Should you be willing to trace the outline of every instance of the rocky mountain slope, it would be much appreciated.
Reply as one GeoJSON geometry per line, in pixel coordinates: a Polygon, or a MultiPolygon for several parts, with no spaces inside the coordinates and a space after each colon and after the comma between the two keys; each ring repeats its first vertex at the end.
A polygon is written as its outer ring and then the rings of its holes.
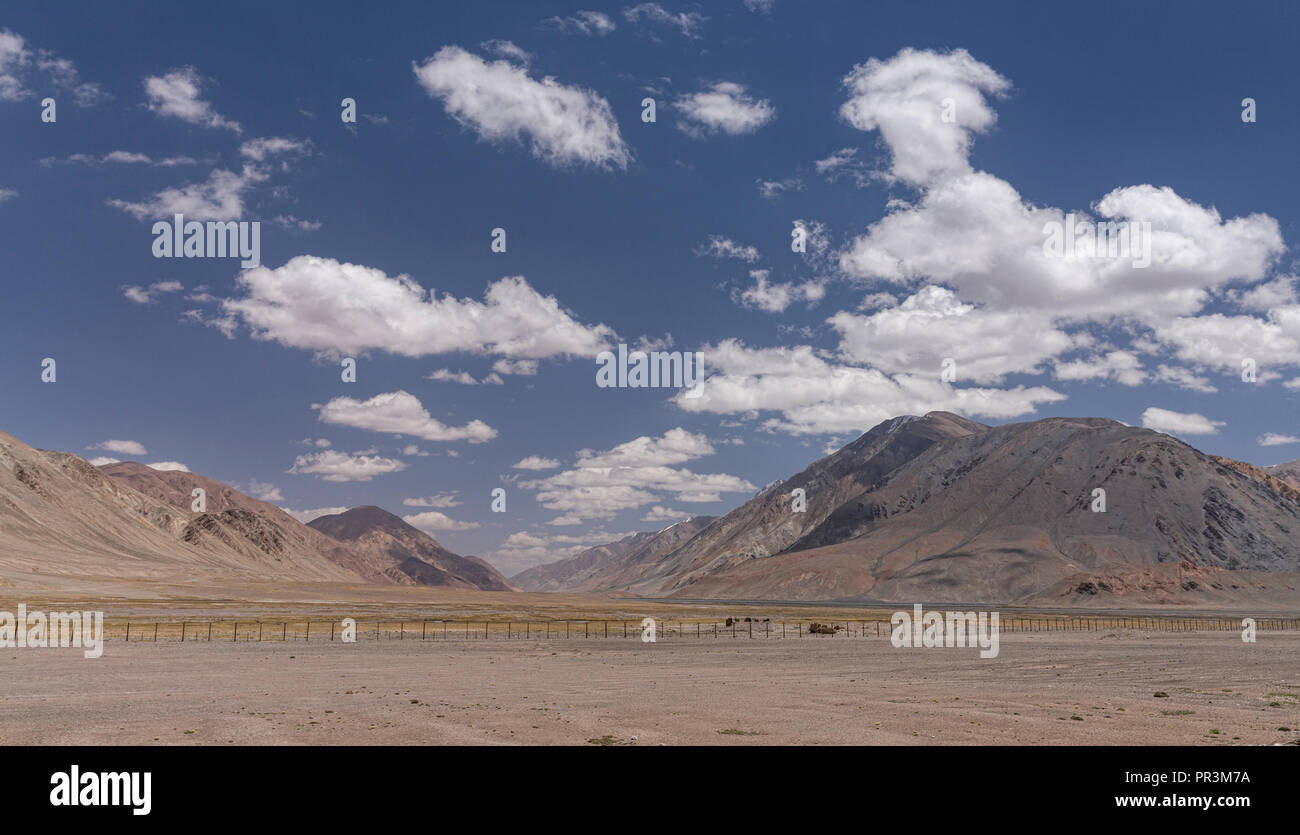
{"type": "Polygon", "coordinates": [[[36,449],[0,432],[0,585],[73,589],[93,585],[95,580],[138,579],[190,582],[213,577],[231,577],[258,580],[361,582],[359,574],[314,552],[292,548],[281,530],[259,518],[235,514],[223,519],[192,513],[162,500],[108,475],[74,454],[36,449]]]}
{"type": "Polygon", "coordinates": [[[307,526],[345,544],[353,551],[364,556],[371,563],[389,565],[391,572],[397,572],[419,584],[496,591],[514,590],[495,568],[477,557],[457,555],[444,548],[434,538],[410,525],[397,516],[375,506],[363,506],[338,514],[323,516],[309,522],[307,526]]]}
{"type": "Polygon", "coordinates": [[[709,516],[699,516],[674,524],[660,531],[635,533],[616,542],[591,548],[559,561],[531,568],[510,578],[513,584],[524,591],[596,591],[623,588],[640,577],[645,566],[653,566],[663,557],[672,552],[691,539],[716,518],[709,516]]]}

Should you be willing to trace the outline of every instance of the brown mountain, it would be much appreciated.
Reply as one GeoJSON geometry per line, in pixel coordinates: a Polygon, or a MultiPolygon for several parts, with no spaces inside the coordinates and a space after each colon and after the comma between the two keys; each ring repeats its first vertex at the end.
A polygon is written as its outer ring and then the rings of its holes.
{"type": "Polygon", "coordinates": [[[189,521],[177,532],[182,541],[200,548],[225,547],[250,556],[262,552],[280,555],[313,555],[314,559],[322,558],[344,570],[351,581],[384,582],[414,584],[410,578],[392,571],[389,562],[371,559],[301,523],[282,509],[244,494],[222,483],[196,473],[181,471],[159,471],[137,462],[121,462],[98,468],[114,480],[173,508],[189,521]],[[197,487],[205,491],[206,510],[202,513],[193,512],[193,492],[197,487]]]}
{"type": "Polygon", "coordinates": [[[295,549],[280,530],[261,519],[240,516],[222,520],[206,520],[188,510],[188,499],[184,510],[106,474],[74,454],[36,449],[0,432],[0,585],[69,590],[97,589],[106,581],[137,580],[192,582],[211,578],[359,582],[361,578],[353,571],[311,552],[295,549]]]}
{"type": "Polygon", "coordinates": [[[722,598],[985,602],[1027,601],[1098,605],[1300,599],[1300,492],[1259,468],[1206,455],[1170,436],[1102,419],[1051,419],[989,428],[946,413],[932,413],[922,418],[896,418],[872,429],[861,438],[712,523],[681,548],[643,568],[630,590],[640,594],[722,598]],[[790,493],[796,486],[807,490],[807,512],[793,513],[790,493]],[[1092,512],[1095,489],[1105,490],[1106,512],[1092,512]]]}
{"type": "Polygon", "coordinates": [[[422,585],[445,586],[495,591],[509,591],[514,589],[495,568],[477,557],[457,555],[444,548],[434,538],[410,525],[397,516],[375,506],[362,506],[342,513],[319,517],[308,523],[309,527],[345,544],[373,562],[386,563],[394,570],[422,585]]]}
{"type": "Polygon", "coordinates": [[[669,526],[657,532],[644,532],[633,534],[615,542],[591,548],[559,561],[531,568],[511,577],[511,583],[525,591],[595,591],[623,588],[640,578],[644,566],[652,566],[660,559],[689,541],[716,517],[698,516],[669,526]]]}
{"type": "Polygon", "coordinates": [[[1267,474],[1275,477],[1293,487],[1300,489],[1300,459],[1260,468],[1267,474]]]}

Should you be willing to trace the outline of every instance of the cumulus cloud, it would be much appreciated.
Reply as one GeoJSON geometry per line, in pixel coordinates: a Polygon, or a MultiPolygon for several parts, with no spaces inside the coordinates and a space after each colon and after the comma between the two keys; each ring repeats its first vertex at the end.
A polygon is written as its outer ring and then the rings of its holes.
{"type": "Polygon", "coordinates": [[[87,449],[100,449],[124,455],[133,456],[142,456],[147,454],[147,450],[142,443],[132,440],[108,440],[92,445],[87,449]]]}
{"type": "Polygon", "coordinates": [[[554,297],[540,295],[522,276],[503,278],[489,286],[483,302],[446,296],[439,298],[406,275],[391,277],[378,269],[307,255],[296,257],[277,269],[264,267],[242,270],[236,280],[244,296],[223,301],[223,308],[243,321],[255,339],[274,340],[284,345],[336,356],[377,349],[408,358],[455,352],[501,355],[513,359],[532,360],[557,356],[594,356],[605,348],[614,331],[604,325],[586,326],[575,320],[554,297]]]}
{"type": "Polygon", "coordinates": [[[825,287],[823,283],[818,281],[809,281],[797,284],[768,282],[770,271],[763,269],[748,272],[754,284],[742,290],[733,291],[733,299],[742,306],[774,313],[784,312],[793,302],[800,300],[815,302],[824,297],[825,287]]]}
{"type": "Polygon", "coordinates": [[[513,469],[536,470],[540,470],[553,469],[559,467],[561,463],[558,459],[545,458],[540,456],[528,456],[512,465],[513,469]]]}
{"type": "Polygon", "coordinates": [[[460,506],[463,502],[458,499],[458,491],[444,492],[425,497],[403,498],[403,505],[410,507],[445,508],[460,506]]]}
{"type": "Polygon", "coordinates": [[[1138,356],[1131,352],[1122,350],[1114,350],[1107,353],[1066,362],[1056,361],[1054,368],[1055,378],[1062,380],[1085,381],[1110,379],[1130,387],[1139,385],[1147,379],[1147,375],[1138,356]]]}
{"type": "Polygon", "coordinates": [[[731,82],[718,82],[707,90],[678,97],[674,105],[684,116],[677,126],[690,136],[699,137],[721,133],[731,135],[739,135],[752,133],[773,120],[776,115],[776,110],[767,99],[756,99],[749,95],[743,85],[731,82]]]}
{"type": "Polygon", "coordinates": [[[333,449],[297,456],[292,466],[286,472],[292,474],[313,474],[329,482],[366,482],[378,475],[403,471],[407,465],[400,460],[387,458],[381,456],[356,453],[351,454],[333,449]]]}
{"type": "Polygon", "coordinates": [[[177,118],[188,123],[211,128],[228,129],[241,134],[242,129],[238,122],[232,121],[215,112],[210,103],[200,97],[205,81],[193,66],[185,66],[171,71],[162,76],[146,76],[143,82],[149,109],[162,116],[177,118]]]}
{"type": "Polygon", "coordinates": [[[200,164],[200,160],[193,157],[185,156],[155,158],[143,153],[119,150],[97,156],[92,154],[76,153],[63,158],[48,157],[40,160],[40,164],[47,167],[57,164],[77,164],[95,166],[126,164],[124,165],[139,164],[160,167],[171,167],[200,164]]]}
{"type": "Polygon", "coordinates": [[[994,111],[987,105],[986,96],[1004,95],[1011,83],[961,49],[946,53],[906,48],[889,60],[873,59],[854,67],[843,81],[851,97],[841,106],[841,115],[851,126],[864,131],[879,131],[892,153],[892,177],[910,184],[926,184],[942,177],[969,170],[967,159],[972,134],[985,132],[997,121],[994,111]],[[951,120],[946,119],[945,107],[951,102],[951,120]]]}
{"type": "Polygon", "coordinates": [[[481,443],[496,437],[497,431],[478,419],[458,427],[445,425],[433,418],[415,396],[403,390],[376,395],[364,402],[350,397],[337,397],[322,405],[312,405],[320,411],[319,419],[323,422],[397,435],[408,435],[431,441],[448,441],[467,440],[473,443],[481,443]]]}
{"type": "Polygon", "coordinates": [[[883,421],[902,414],[920,414],[942,409],[974,417],[1005,419],[1032,413],[1040,404],[1062,401],[1066,396],[1045,386],[1004,388],[958,387],[942,382],[937,367],[924,374],[887,374],[878,369],[840,363],[819,353],[811,346],[752,348],[737,340],[729,339],[703,349],[715,373],[708,378],[697,398],[674,397],[677,406],[688,412],[738,415],[760,421],[763,429],[797,434],[841,434],[864,431],[883,421]]]}
{"type": "Polygon", "coordinates": [[[609,543],[626,537],[628,533],[610,533],[600,528],[581,534],[540,534],[523,531],[514,533],[507,537],[497,549],[485,555],[488,560],[503,573],[509,576],[531,567],[550,563],[570,556],[592,547],[609,543]]]}
{"type": "Polygon", "coordinates": [[[121,459],[105,456],[101,456],[88,459],[88,462],[93,466],[99,467],[112,464],[121,463],[121,459]]]}
{"type": "Polygon", "coordinates": [[[1217,434],[1219,428],[1226,425],[1226,422],[1212,420],[1198,413],[1183,413],[1150,406],[1142,413],[1142,427],[1173,435],[1210,435],[1217,434]]]}
{"type": "Polygon", "coordinates": [[[1260,446],[1273,446],[1300,443],[1300,437],[1284,434],[1269,432],[1258,438],[1258,442],[1260,446]]]}
{"type": "Polygon", "coordinates": [[[457,46],[446,46],[424,62],[413,66],[418,81],[430,96],[441,101],[450,116],[488,142],[528,141],[533,155],[554,166],[585,164],[600,168],[625,168],[632,158],[607,101],[590,90],[562,85],[550,76],[535,81],[524,68],[503,60],[489,62],[457,46]]]}
{"type": "Polygon", "coordinates": [[[562,513],[549,524],[560,526],[578,524],[585,520],[610,518],[618,512],[663,501],[666,493],[677,501],[706,503],[720,501],[723,493],[750,493],[756,488],[746,480],[728,474],[701,474],[668,466],[713,454],[713,447],[704,435],[695,434],[678,427],[659,437],[642,436],[605,451],[579,450],[575,468],[540,479],[519,482],[520,488],[536,491],[536,499],[545,508],[562,513]]]}
{"type": "Polygon", "coordinates": [[[171,471],[190,472],[189,468],[183,463],[176,461],[160,461],[147,464],[147,466],[155,470],[164,471],[171,471]]]}
{"type": "Polygon", "coordinates": [[[455,520],[438,511],[428,511],[402,517],[405,522],[416,528],[428,532],[470,530],[480,528],[479,522],[455,520]]]}
{"type": "Polygon", "coordinates": [[[206,181],[165,189],[142,201],[135,202],[112,198],[106,202],[140,220],[170,219],[173,214],[183,214],[187,221],[238,220],[243,216],[245,208],[244,198],[250,188],[268,178],[264,171],[254,166],[247,165],[238,173],[222,169],[214,170],[206,181]]]}

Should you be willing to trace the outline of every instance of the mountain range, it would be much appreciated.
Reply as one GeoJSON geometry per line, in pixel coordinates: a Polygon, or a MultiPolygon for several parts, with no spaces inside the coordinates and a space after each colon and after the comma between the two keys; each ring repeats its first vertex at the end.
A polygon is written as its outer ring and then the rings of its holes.
{"type": "Polygon", "coordinates": [[[510,590],[508,582],[485,561],[448,552],[436,540],[380,508],[362,507],[304,525],[285,511],[202,475],[183,471],[157,470],[132,461],[97,467],[71,453],[35,449],[0,432],[0,586],[91,591],[114,581],[152,581],[196,585],[216,581],[422,585],[487,590],[510,590]],[[202,489],[202,505],[196,505],[196,490],[202,489]]]}
{"type": "Polygon", "coordinates": [[[1045,605],[1131,606],[1164,603],[1300,603],[1300,462],[1261,467],[1203,453],[1168,435],[1100,418],[1055,418],[990,427],[947,412],[892,418],[720,517],[698,516],[657,531],[636,534],[506,578],[482,558],[454,554],[428,535],[379,507],[365,506],[301,523],[285,511],[199,474],[118,462],[98,468],[71,453],[38,450],[0,432],[0,586],[91,591],[110,580],[199,584],[216,580],[405,585],[492,591],[555,591],[677,598],[1018,603],[1045,605]]]}

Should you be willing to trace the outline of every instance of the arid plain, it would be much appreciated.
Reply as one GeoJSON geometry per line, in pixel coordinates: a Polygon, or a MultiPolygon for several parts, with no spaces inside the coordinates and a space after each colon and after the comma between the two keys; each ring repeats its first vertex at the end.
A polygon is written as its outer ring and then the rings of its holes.
{"type": "Polygon", "coordinates": [[[85,659],[77,649],[5,649],[6,674],[0,682],[0,744],[555,744],[567,745],[928,744],[1300,744],[1300,631],[1261,629],[1255,643],[1243,643],[1239,629],[1176,633],[1173,611],[1141,621],[1155,628],[1115,625],[1116,613],[1098,614],[1091,631],[1087,614],[1053,614],[1003,610],[1002,619],[1038,621],[1046,631],[1002,631],[999,656],[983,660],[975,648],[897,648],[869,621],[888,618],[887,608],[666,603],[578,595],[498,594],[410,589],[361,590],[321,589],[318,601],[268,587],[199,599],[49,600],[49,608],[104,608],[109,639],[101,659],[85,659]],[[330,625],[349,615],[362,624],[357,643],[329,641],[330,625]],[[738,632],[696,633],[689,624],[741,617],[738,632]],[[656,617],[662,631],[654,644],[642,642],[637,624],[644,616],[656,617]],[[848,623],[838,635],[808,635],[805,627],[812,621],[848,623]],[[775,622],[804,625],[780,638],[775,622]],[[130,644],[121,639],[127,620],[135,629],[130,644]],[[205,641],[208,621],[215,623],[218,637],[205,641]],[[237,620],[244,631],[235,642],[230,627],[237,620]]]}

